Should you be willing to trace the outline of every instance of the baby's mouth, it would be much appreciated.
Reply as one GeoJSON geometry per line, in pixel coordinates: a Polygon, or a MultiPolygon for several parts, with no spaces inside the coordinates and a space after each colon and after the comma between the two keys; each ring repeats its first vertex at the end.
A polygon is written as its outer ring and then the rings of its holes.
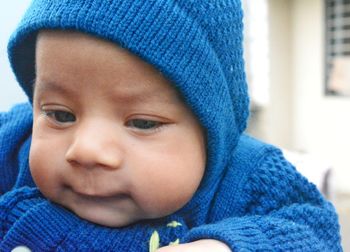
{"type": "Polygon", "coordinates": [[[79,198],[88,201],[98,201],[123,200],[128,199],[131,197],[129,195],[123,192],[117,192],[119,191],[112,192],[96,192],[92,193],[87,191],[82,190],[78,190],[72,187],[69,187],[69,190],[79,198]]]}
{"type": "Polygon", "coordinates": [[[119,200],[124,200],[129,198],[129,196],[127,194],[123,193],[117,193],[110,195],[111,194],[106,195],[102,194],[94,194],[94,195],[83,193],[75,192],[76,195],[80,198],[84,200],[91,201],[109,201],[114,200],[112,201],[119,200]]]}

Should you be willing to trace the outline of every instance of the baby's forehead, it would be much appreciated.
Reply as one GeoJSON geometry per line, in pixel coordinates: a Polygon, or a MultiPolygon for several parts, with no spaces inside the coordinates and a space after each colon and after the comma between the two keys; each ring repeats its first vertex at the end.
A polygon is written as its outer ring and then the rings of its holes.
{"type": "Polygon", "coordinates": [[[39,34],[36,49],[36,73],[34,98],[39,98],[58,95],[72,100],[76,100],[84,95],[87,96],[102,97],[107,100],[112,100],[114,104],[119,104],[123,106],[131,105],[146,104],[144,105],[187,107],[179,92],[176,90],[175,85],[162,74],[158,69],[151,65],[141,58],[122,48],[116,44],[97,38],[93,36],[77,32],[47,31],[43,31],[39,34]]]}

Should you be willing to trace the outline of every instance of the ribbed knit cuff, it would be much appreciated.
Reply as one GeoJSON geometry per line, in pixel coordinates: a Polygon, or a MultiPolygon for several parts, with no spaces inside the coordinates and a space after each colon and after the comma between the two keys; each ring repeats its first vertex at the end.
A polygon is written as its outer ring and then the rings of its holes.
{"type": "Polygon", "coordinates": [[[227,220],[214,224],[204,225],[197,228],[192,229],[189,233],[185,238],[185,242],[191,242],[196,240],[205,239],[213,239],[221,241],[228,245],[233,252],[240,251],[274,251],[264,233],[262,233],[258,225],[254,222],[252,218],[230,218],[229,221],[227,220]]]}
{"type": "Polygon", "coordinates": [[[39,191],[34,188],[23,187],[23,188],[13,191],[3,196],[0,202],[1,210],[0,215],[3,235],[1,242],[0,251],[9,251],[18,246],[25,246],[34,251],[52,251],[66,236],[74,228],[78,222],[78,218],[68,211],[61,207],[54,204],[43,198],[39,191]]]}
{"type": "Polygon", "coordinates": [[[56,250],[63,251],[99,251],[142,252],[149,252],[150,244],[161,247],[169,245],[171,243],[183,243],[182,239],[188,231],[188,229],[182,218],[178,218],[175,216],[171,216],[158,220],[146,220],[129,226],[118,228],[109,228],[96,225],[87,222],[83,222],[72,232],[66,238],[59,246],[56,250]],[[152,236],[154,239],[156,235],[158,237],[152,243],[152,236]]]}

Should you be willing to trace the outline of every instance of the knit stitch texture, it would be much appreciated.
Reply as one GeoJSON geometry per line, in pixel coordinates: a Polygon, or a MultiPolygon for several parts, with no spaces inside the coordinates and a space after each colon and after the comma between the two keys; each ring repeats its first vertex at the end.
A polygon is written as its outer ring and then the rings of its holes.
{"type": "Polygon", "coordinates": [[[245,77],[242,44],[242,11],[240,0],[217,0],[213,1],[183,0],[34,0],[9,41],[8,52],[10,63],[19,83],[31,102],[33,83],[35,79],[35,45],[38,32],[43,29],[75,30],[110,41],[128,50],[154,66],[172,82],[199,120],[206,132],[207,148],[207,164],[204,177],[199,188],[193,197],[182,209],[161,219],[139,222],[123,228],[107,228],[93,224],[81,219],[71,212],[44,198],[36,188],[29,170],[28,159],[31,141],[32,108],[30,103],[17,106],[7,113],[0,114],[0,190],[3,195],[0,199],[0,251],[10,251],[17,246],[24,245],[34,251],[128,251],[146,252],[159,246],[193,241],[199,239],[211,238],[223,241],[234,251],[341,251],[338,220],[332,205],[323,199],[315,187],[299,174],[291,164],[286,161],[278,149],[243,134],[247,122],[249,101],[245,77]]]}

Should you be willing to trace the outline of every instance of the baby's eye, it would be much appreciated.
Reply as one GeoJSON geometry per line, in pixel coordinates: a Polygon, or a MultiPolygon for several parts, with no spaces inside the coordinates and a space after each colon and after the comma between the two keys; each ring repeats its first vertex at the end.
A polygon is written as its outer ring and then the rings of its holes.
{"type": "Polygon", "coordinates": [[[56,110],[58,111],[49,111],[45,112],[46,116],[47,116],[60,123],[68,123],[75,122],[76,118],[75,117],[72,113],[66,111],[62,111],[56,110]]]}
{"type": "Polygon", "coordinates": [[[133,119],[127,122],[127,126],[138,129],[143,130],[148,130],[155,129],[161,126],[163,124],[160,122],[151,120],[141,119],[133,119]]]}

